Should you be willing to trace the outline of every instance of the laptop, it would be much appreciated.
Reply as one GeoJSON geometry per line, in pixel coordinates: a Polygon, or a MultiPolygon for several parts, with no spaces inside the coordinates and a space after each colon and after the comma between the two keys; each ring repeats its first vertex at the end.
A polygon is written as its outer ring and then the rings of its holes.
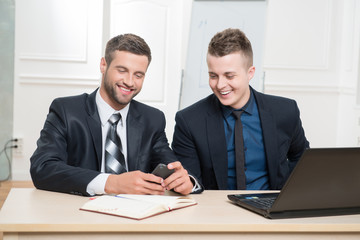
{"type": "Polygon", "coordinates": [[[354,214],[360,213],[360,148],[312,148],[306,149],[281,191],[276,193],[246,194],[232,194],[228,195],[228,199],[232,202],[242,207],[271,219],[302,217],[327,216],[335,215],[354,214]]]}

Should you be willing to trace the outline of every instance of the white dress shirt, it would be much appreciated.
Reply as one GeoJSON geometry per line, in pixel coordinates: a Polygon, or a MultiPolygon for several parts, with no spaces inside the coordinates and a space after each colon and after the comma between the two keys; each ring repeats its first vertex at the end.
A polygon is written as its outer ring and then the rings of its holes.
{"type": "Polygon", "coordinates": [[[102,150],[101,173],[91,181],[88,185],[86,190],[90,195],[101,194],[105,194],[105,186],[107,179],[110,174],[105,172],[105,163],[104,159],[105,153],[105,142],[107,133],[110,126],[109,119],[114,113],[121,113],[121,119],[117,125],[117,133],[120,138],[122,146],[121,150],[123,154],[125,159],[126,169],[128,169],[127,158],[127,149],[126,126],[126,121],[130,103],[122,109],[118,111],[114,110],[111,106],[104,101],[100,94],[100,90],[98,90],[96,94],[96,103],[101,123],[102,133],[102,150]]]}
{"type": "MultiPolygon", "coordinates": [[[[86,190],[88,194],[92,195],[101,194],[105,194],[105,185],[108,178],[110,174],[105,172],[105,143],[106,137],[110,124],[108,121],[112,114],[119,112],[122,118],[117,125],[117,133],[120,138],[122,146],[121,150],[123,154],[125,159],[126,169],[128,170],[127,148],[126,125],[126,121],[129,109],[130,103],[124,108],[118,111],[114,110],[111,106],[104,101],[100,94],[99,89],[96,94],[96,103],[101,123],[102,131],[102,154],[101,169],[101,173],[91,181],[88,185],[86,190]]],[[[192,192],[193,192],[198,190],[202,188],[195,178],[189,175],[195,183],[192,192]]]]}

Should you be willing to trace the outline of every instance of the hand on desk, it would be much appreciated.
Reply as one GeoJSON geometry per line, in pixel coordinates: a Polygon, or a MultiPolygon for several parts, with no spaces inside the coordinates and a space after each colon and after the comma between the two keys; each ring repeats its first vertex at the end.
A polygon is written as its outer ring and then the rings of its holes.
{"type": "Polygon", "coordinates": [[[167,165],[169,169],[175,169],[175,172],[172,174],[167,178],[166,178],[162,184],[167,190],[173,190],[181,194],[186,195],[192,192],[193,184],[190,179],[190,178],[186,169],[184,169],[181,163],[177,161],[178,162],[173,162],[167,165]]]}
{"type": "Polygon", "coordinates": [[[131,171],[133,172],[128,172],[117,175],[110,175],[107,180],[105,186],[105,192],[109,194],[146,194],[159,195],[163,195],[165,191],[165,187],[162,185],[163,179],[152,174],[146,173],[139,171],[131,171]]]}

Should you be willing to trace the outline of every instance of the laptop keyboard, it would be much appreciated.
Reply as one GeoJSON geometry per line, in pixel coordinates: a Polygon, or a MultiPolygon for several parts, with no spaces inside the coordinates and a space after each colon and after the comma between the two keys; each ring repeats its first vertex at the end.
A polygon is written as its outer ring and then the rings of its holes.
{"type": "Polygon", "coordinates": [[[276,198],[277,197],[270,197],[256,198],[252,197],[252,198],[243,199],[241,200],[257,208],[264,209],[270,209],[274,202],[276,198]]]}

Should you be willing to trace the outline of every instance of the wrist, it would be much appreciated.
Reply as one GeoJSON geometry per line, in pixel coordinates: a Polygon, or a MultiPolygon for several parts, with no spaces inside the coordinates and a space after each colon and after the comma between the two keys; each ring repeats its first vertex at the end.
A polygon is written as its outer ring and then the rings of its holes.
{"type": "Polygon", "coordinates": [[[104,187],[104,191],[106,194],[110,194],[115,193],[114,189],[113,185],[114,186],[113,182],[114,182],[115,175],[109,175],[109,177],[108,177],[104,187]]]}

